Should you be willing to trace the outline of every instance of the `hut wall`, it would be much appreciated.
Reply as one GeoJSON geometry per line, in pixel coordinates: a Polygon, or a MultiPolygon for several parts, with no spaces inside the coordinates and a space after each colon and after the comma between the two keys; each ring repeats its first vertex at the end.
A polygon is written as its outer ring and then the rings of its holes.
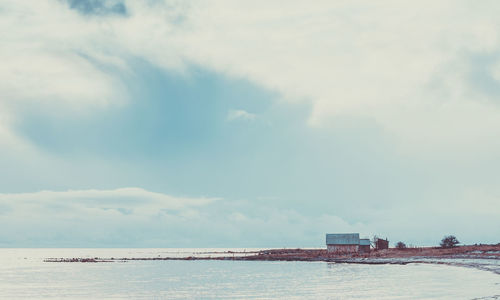
{"type": "Polygon", "coordinates": [[[370,245],[360,245],[359,248],[359,252],[362,253],[369,253],[370,251],[370,245]]]}
{"type": "Polygon", "coordinates": [[[354,253],[358,252],[359,246],[360,245],[327,245],[327,251],[330,253],[354,253]]]}

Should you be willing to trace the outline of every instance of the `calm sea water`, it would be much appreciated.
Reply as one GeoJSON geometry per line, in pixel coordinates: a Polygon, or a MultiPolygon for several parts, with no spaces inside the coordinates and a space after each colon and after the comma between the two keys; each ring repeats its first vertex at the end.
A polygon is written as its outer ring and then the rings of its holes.
{"type": "Polygon", "coordinates": [[[191,254],[240,249],[0,249],[0,299],[274,299],[278,298],[285,299],[472,299],[500,295],[500,276],[490,272],[467,268],[440,265],[412,264],[404,266],[396,265],[359,265],[318,262],[257,262],[235,261],[139,261],[96,263],[45,263],[42,259],[52,257],[132,257],[187,256],[191,254]]]}

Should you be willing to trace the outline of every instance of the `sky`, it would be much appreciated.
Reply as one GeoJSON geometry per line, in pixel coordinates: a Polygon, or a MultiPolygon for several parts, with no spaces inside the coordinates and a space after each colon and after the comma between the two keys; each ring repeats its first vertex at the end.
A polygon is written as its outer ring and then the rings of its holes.
{"type": "Polygon", "coordinates": [[[324,247],[325,233],[356,232],[369,239],[375,235],[417,246],[437,245],[444,235],[454,234],[462,243],[500,243],[500,4],[496,1],[345,1],[310,1],[158,0],[2,0],[0,8],[0,247],[324,247]]]}

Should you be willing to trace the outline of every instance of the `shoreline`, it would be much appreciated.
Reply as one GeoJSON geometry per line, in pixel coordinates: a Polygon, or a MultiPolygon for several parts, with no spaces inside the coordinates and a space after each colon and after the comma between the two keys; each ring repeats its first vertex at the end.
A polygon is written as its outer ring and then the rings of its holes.
{"type": "Polygon", "coordinates": [[[381,265],[385,264],[404,265],[416,263],[435,264],[440,264],[473,268],[492,272],[500,276],[500,244],[495,245],[482,245],[460,246],[452,248],[425,247],[401,249],[392,248],[363,254],[336,255],[328,252],[324,249],[273,249],[249,252],[235,252],[231,251],[206,253],[212,255],[195,255],[180,257],[141,257],[101,258],[97,257],[91,258],[46,258],[43,262],[69,262],[92,263],[139,261],[178,260],[211,260],[234,261],[290,261],[339,263],[381,265]]]}

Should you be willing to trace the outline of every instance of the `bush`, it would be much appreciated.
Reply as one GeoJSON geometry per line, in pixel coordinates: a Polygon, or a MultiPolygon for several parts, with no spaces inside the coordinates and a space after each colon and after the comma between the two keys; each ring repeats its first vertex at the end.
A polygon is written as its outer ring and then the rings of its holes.
{"type": "Polygon", "coordinates": [[[445,236],[441,241],[440,246],[443,248],[451,248],[455,247],[460,243],[455,236],[451,235],[447,236],[445,236]]]}
{"type": "Polygon", "coordinates": [[[403,250],[401,249],[406,249],[407,247],[405,243],[400,241],[396,243],[395,247],[398,249],[403,250]]]}

